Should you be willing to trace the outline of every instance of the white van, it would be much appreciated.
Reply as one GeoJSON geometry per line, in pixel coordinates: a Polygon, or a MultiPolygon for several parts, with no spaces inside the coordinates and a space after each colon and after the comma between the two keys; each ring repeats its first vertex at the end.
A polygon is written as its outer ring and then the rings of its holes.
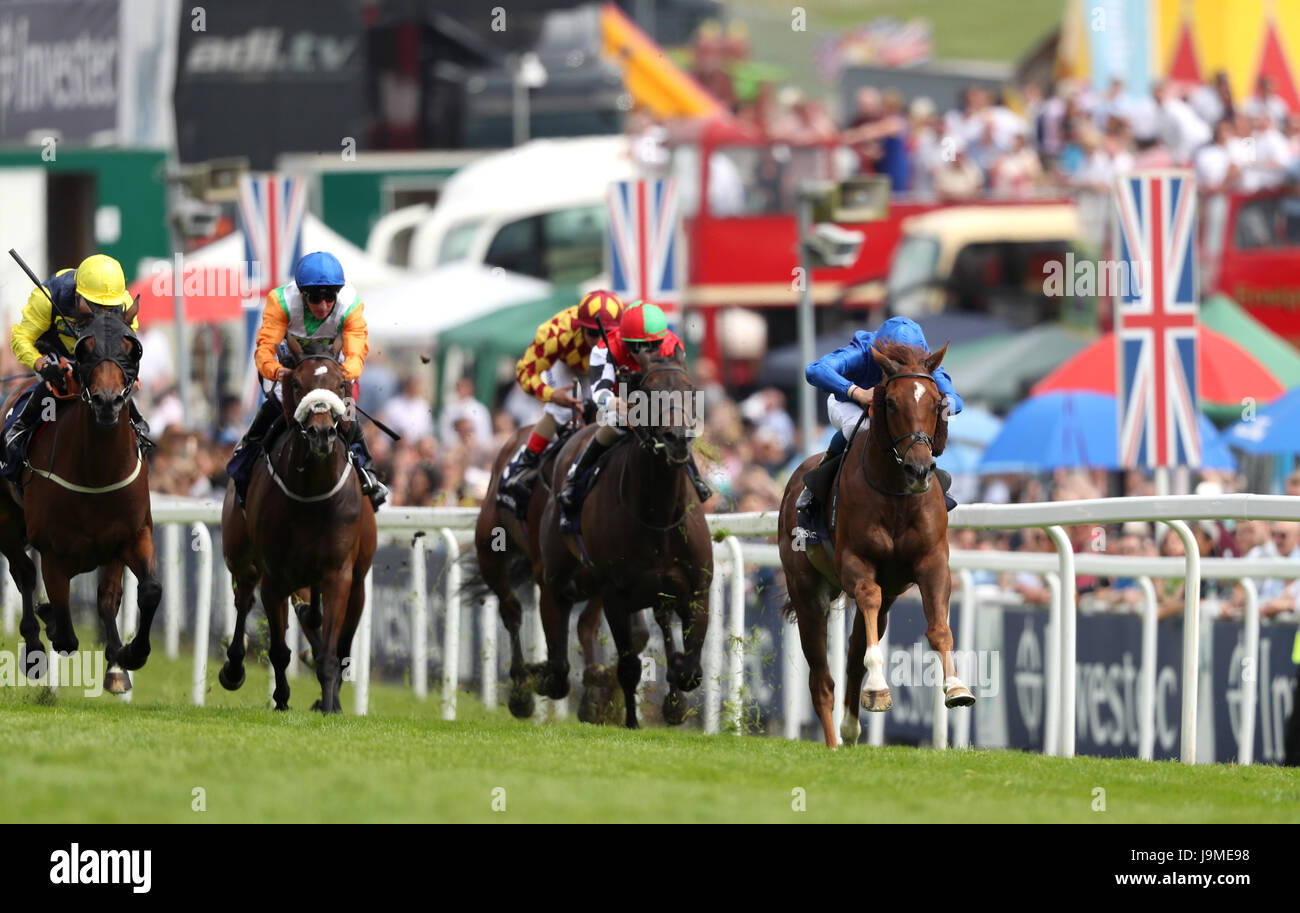
{"type": "Polygon", "coordinates": [[[414,206],[388,214],[374,227],[368,249],[391,248],[385,239],[395,231],[412,230],[406,265],[420,273],[457,260],[479,263],[561,284],[579,283],[602,272],[607,218],[607,191],[611,182],[636,178],[639,171],[623,136],[536,140],[477,160],[456,173],[448,182],[434,209],[419,213],[414,206]]]}

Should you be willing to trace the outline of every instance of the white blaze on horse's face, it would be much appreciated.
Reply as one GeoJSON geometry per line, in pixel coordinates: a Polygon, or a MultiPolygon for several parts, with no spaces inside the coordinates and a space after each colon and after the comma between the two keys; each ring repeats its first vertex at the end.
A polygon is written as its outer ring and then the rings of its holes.
{"type": "Polygon", "coordinates": [[[346,408],[341,398],[332,391],[324,389],[317,389],[309,392],[301,399],[294,413],[295,420],[301,425],[305,425],[312,415],[329,412],[334,419],[339,419],[344,415],[346,408]]]}
{"type": "Polygon", "coordinates": [[[914,402],[919,403],[924,393],[924,388],[920,381],[916,381],[914,388],[914,402]]]}
{"type": "Polygon", "coordinates": [[[320,376],[328,373],[328,367],[323,365],[318,367],[314,373],[315,376],[320,376]]]}

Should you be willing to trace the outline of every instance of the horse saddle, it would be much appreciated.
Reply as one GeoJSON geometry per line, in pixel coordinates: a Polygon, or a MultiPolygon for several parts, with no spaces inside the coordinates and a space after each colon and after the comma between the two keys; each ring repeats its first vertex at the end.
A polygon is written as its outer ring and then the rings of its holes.
{"type": "MultiPolygon", "coordinates": [[[[598,456],[593,466],[577,478],[578,487],[572,514],[561,507],[559,526],[562,533],[577,533],[582,508],[586,498],[595,485],[604,467],[618,449],[626,444],[629,438],[625,436],[614,443],[598,456]]],[[[580,453],[577,459],[581,459],[580,453]]]]}

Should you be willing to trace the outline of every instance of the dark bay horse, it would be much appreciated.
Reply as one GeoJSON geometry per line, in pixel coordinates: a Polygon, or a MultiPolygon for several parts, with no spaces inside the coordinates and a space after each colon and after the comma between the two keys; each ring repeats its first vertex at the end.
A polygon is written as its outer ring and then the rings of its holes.
{"type": "MultiPolygon", "coordinates": [[[[628,439],[614,445],[580,510],[580,538],[559,531],[560,507],[554,498],[548,499],[540,522],[542,571],[542,617],[549,657],[538,684],[538,693],[559,699],[569,691],[567,651],[568,617],[574,602],[600,594],[619,656],[617,674],[624,694],[627,728],[638,728],[634,695],[641,678],[640,646],[633,637],[633,620],[640,611],[650,606],[664,635],[669,689],[662,706],[665,722],[682,723],[686,710],[684,691],[694,690],[702,681],[701,654],[707,631],[709,588],[713,573],[712,544],[705,516],[686,469],[694,437],[689,422],[694,389],[682,362],[644,354],[637,356],[642,368],[639,390],[630,395],[641,399],[629,413],[628,439]],[[673,613],[681,619],[685,650],[678,650],[671,626],[673,613]]],[[[575,434],[561,450],[553,470],[555,480],[563,477],[597,428],[591,426],[575,434]]]]}
{"type": "Polygon", "coordinates": [[[919,589],[927,622],[926,637],[942,660],[946,707],[973,705],[975,697],[956,675],[951,631],[948,624],[950,588],[947,514],[941,488],[934,483],[934,456],[943,450],[947,431],[944,400],[931,377],[946,353],[947,346],[931,354],[906,346],[891,344],[873,349],[873,357],[885,375],[874,390],[869,430],[855,435],[846,452],[839,480],[838,524],[830,546],[800,547],[795,506],[806,472],[817,465],[818,456],[808,458],[793,475],[785,490],[779,517],[779,548],[788,588],[787,618],[797,620],[802,648],[810,669],[809,687],[828,747],[836,748],[832,711],[834,686],[827,662],[827,620],[831,601],[842,591],[852,595],[858,608],[848,648],[844,714],[841,730],[846,745],[856,745],[860,732],[859,697],[868,711],[887,711],[892,704],[879,639],[885,632],[888,610],[898,595],[915,583],[919,589]],[[866,689],[859,694],[866,673],[866,689]]]}
{"type": "Polygon", "coordinates": [[[304,633],[311,643],[322,696],[313,707],[327,713],[340,711],[339,688],[349,660],[352,640],[364,609],[364,582],[376,549],[377,533],[373,507],[363,494],[338,426],[347,413],[348,385],[337,360],[342,342],[301,345],[291,336],[287,341],[291,374],[281,385],[287,429],[252,468],[244,510],[240,508],[231,482],[223,506],[223,552],[232,577],[237,612],[235,630],[218,680],[228,691],[238,689],[244,681],[245,625],[258,583],[270,630],[270,657],[277,682],[273,696],[276,710],[288,709],[289,688],[285,673],[291,654],[286,642],[288,600],[297,590],[310,589],[310,608],[300,612],[304,633]]]}
{"type": "MultiPolygon", "coordinates": [[[[477,574],[486,588],[497,596],[500,615],[511,640],[510,691],[508,706],[516,718],[529,718],[534,711],[532,678],[539,670],[538,665],[525,663],[520,636],[523,608],[515,590],[527,582],[541,583],[542,575],[538,544],[541,518],[546,502],[552,495],[555,458],[560,446],[549,448],[541,460],[524,523],[512,511],[497,504],[496,495],[505,466],[531,432],[531,425],[517,431],[506,443],[494,463],[488,491],[476,523],[475,540],[477,574]]],[[[578,714],[583,722],[597,722],[606,703],[610,677],[605,668],[596,662],[596,638],[602,617],[600,593],[589,599],[579,618],[577,629],[585,664],[584,678],[585,692],[578,714]]],[[[642,624],[639,649],[644,649],[647,633],[642,624]]],[[[478,589],[472,580],[466,587],[472,591],[478,589]]]]}
{"type": "MultiPolygon", "coordinates": [[[[53,650],[62,653],[78,650],[69,603],[70,581],[76,575],[98,569],[97,611],[103,627],[106,665],[105,690],[121,694],[131,689],[129,670],[141,669],[150,654],[150,629],[162,592],[156,575],[148,471],[133,429],[121,414],[135,388],[142,348],[130,326],[138,311],[138,302],[127,310],[92,308],[83,301],[79,306],[73,367],[64,393],[41,384],[32,395],[54,397],[54,424],[34,433],[21,491],[10,482],[0,488],[0,546],[23,598],[21,629],[29,665],[43,652],[38,616],[43,619],[53,650]],[[129,567],[138,579],[139,628],[132,642],[123,646],[115,625],[122,594],[124,568],[129,567]],[[26,552],[28,543],[40,553],[42,576],[50,603],[34,607],[35,565],[26,552]]],[[[7,414],[16,394],[3,407],[7,414]]]]}

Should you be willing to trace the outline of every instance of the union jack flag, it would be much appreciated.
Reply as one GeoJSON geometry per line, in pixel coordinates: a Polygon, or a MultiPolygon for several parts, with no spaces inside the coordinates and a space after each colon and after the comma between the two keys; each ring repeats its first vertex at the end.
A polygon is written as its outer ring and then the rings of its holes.
{"type": "Polygon", "coordinates": [[[1118,384],[1119,462],[1125,469],[1201,465],[1201,443],[1198,431],[1198,298],[1195,234],[1196,180],[1189,171],[1157,171],[1126,174],[1116,178],[1116,257],[1138,281],[1125,283],[1115,300],[1118,384]]]}
{"type": "Polygon", "coordinates": [[[611,185],[608,196],[609,222],[608,264],[613,290],[626,303],[641,300],[661,306],[671,322],[675,322],[679,294],[677,246],[678,220],[676,187],[672,178],[616,182],[611,185]]]}
{"type": "Polygon", "coordinates": [[[246,289],[252,289],[252,297],[244,301],[246,320],[246,377],[244,393],[245,409],[255,409],[261,402],[259,378],[252,357],[263,306],[269,291],[289,281],[302,254],[302,227],[306,212],[307,192],[305,179],[272,174],[241,175],[238,196],[240,222],[244,237],[246,289]]]}

